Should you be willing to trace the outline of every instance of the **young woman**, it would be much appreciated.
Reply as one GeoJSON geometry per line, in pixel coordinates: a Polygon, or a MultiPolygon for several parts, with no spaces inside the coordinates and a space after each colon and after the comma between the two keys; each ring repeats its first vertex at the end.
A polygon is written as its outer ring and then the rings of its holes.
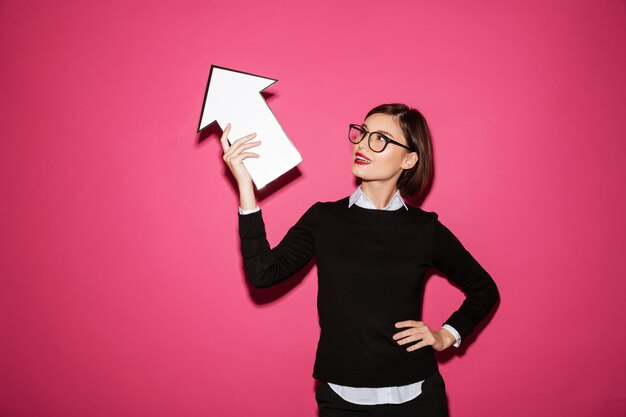
{"type": "Polygon", "coordinates": [[[316,393],[320,416],[422,416],[435,417],[448,415],[445,385],[439,372],[434,353],[458,345],[491,311],[500,296],[494,281],[448,229],[438,221],[437,215],[406,204],[402,197],[412,197],[424,192],[431,180],[433,164],[429,129],[422,115],[416,110],[401,104],[388,104],[372,108],[361,125],[350,125],[349,139],[353,144],[352,173],[362,181],[352,195],[336,202],[315,203],[287,233],[280,243],[272,249],[266,239],[264,223],[255,199],[251,178],[242,163],[243,159],[259,157],[251,149],[260,144],[252,134],[228,144],[229,125],[224,131],[221,141],[224,151],[224,159],[238,183],[240,195],[239,230],[243,259],[248,278],[258,288],[277,284],[295,274],[315,255],[318,268],[318,309],[321,332],[317,350],[313,376],[319,381],[316,393]],[[420,320],[424,275],[431,266],[442,272],[461,287],[467,297],[438,331],[420,320]]]}

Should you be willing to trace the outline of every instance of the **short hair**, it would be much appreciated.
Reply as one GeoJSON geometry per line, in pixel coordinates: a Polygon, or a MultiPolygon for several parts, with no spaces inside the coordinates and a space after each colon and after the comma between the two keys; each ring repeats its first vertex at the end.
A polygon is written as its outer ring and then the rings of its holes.
{"type": "Polygon", "coordinates": [[[393,116],[401,129],[412,151],[417,152],[418,157],[418,161],[414,167],[403,171],[398,179],[397,186],[402,196],[406,198],[417,199],[423,197],[423,194],[427,191],[433,176],[433,155],[430,130],[424,117],[419,111],[404,104],[396,103],[391,104],[382,104],[372,109],[367,113],[366,118],[374,114],[385,114],[393,116]]]}

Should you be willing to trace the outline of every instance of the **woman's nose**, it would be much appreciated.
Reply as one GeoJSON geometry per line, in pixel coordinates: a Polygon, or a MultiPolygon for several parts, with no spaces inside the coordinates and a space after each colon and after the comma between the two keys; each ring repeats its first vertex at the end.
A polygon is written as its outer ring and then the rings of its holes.
{"type": "Polygon", "coordinates": [[[368,148],[368,139],[370,139],[366,136],[357,144],[356,145],[358,150],[364,150],[368,148]]]}

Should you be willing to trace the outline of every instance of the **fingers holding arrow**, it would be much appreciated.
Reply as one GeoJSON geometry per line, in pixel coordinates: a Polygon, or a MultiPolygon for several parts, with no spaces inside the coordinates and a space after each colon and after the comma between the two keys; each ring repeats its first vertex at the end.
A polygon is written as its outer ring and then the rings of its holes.
{"type": "Polygon", "coordinates": [[[256,147],[260,145],[262,141],[251,141],[256,137],[256,133],[249,134],[232,142],[232,145],[229,145],[228,136],[231,130],[231,126],[229,122],[224,130],[220,140],[224,153],[223,158],[238,183],[251,181],[251,177],[243,163],[243,160],[247,158],[259,158],[259,154],[247,151],[248,149],[256,147]]]}
{"type": "Polygon", "coordinates": [[[220,139],[221,144],[224,152],[225,154],[230,146],[228,143],[228,136],[230,132],[231,128],[231,124],[229,123],[228,123],[223,131],[223,133],[220,139]]]}

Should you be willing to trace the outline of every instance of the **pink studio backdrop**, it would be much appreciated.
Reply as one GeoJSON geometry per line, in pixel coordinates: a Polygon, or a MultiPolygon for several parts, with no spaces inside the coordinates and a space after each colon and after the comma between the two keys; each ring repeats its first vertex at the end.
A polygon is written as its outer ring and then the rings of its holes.
{"type": "MultiPolygon", "coordinates": [[[[278,79],[267,102],[305,159],[298,169],[261,196],[270,240],[274,245],[313,202],[340,199],[354,190],[346,128],[377,103],[399,101],[419,107],[433,128],[437,177],[423,208],[436,212],[497,281],[503,299],[488,324],[459,348],[439,356],[453,416],[623,416],[626,412],[624,294],[626,122],[626,3],[622,1],[404,1],[316,2],[196,1],[156,2],[10,1],[0,3],[0,100],[2,123],[0,162],[0,416],[316,416],[311,373],[318,333],[315,268],[276,289],[256,290],[246,284],[238,251],[236,190],[225,171],[215,129],[201,136],[195,133],[211,63],[278,79]]],[[[435,328],[460,304],[463,295],[443,278],[434,275],[426,285],[424,320],[435,328]]]]}

